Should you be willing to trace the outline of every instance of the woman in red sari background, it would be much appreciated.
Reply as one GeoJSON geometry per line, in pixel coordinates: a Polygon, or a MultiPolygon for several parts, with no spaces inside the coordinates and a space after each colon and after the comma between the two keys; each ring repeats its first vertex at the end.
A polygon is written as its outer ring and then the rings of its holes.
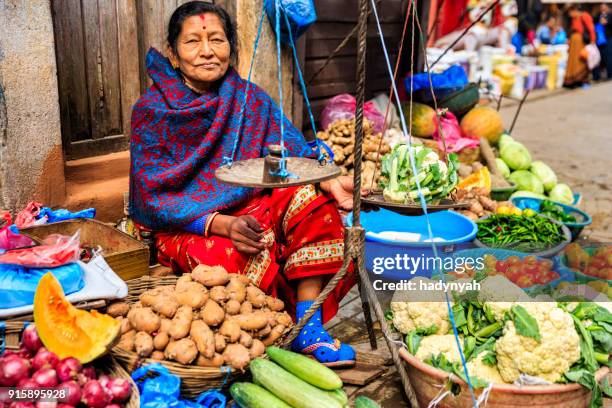
{"type": "MultiPolygon", "coordinates": [[[[171,17],[168,29],[168,59],[152,49],[147,56],[147,69],[154,83],[135,104],[132,120],[130,196],[130,214],[137,223],[155,232],[159,261],[179,272],[190,272],[197,264],[222,265],[230,272],[245,274],[264,291],[284,300],[289,311],[300,319],[342,263],[344,250],[343,226],[337,207],[348,208],[352,206],[352,179],[343,177],[319,184],[271,190],[260,190],[230,186],[216,181],[214,171],[231,155],[237,137],[236,161],[266,155],[267,146],[280,142],[280,120],[284,121],[286,148],[295,156],[312,156],[312,150],[301,135],[280,112],[270,97],[254,84],[247,84],[229,64],[235,52],[235,32],[229,16],[222,8],[198,0],[181,5],[171,17]],[[245,97],[248,108],[243,109],[245,97]]],[[[307,354],[328,365],[354,364],[355,354],[351,347],[332,338],[323,328],[322,324],[336,314],[339,302],[356,282],[351,270],[292,344],[293,350],[307,354]]]]}

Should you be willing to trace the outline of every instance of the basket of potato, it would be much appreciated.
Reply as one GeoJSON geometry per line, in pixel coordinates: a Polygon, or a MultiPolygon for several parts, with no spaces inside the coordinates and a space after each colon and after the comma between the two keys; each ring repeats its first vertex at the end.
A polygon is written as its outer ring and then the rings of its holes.
{"type": "Polygon", "coordinates": [[[167,366],[172,373],[181,377],[183,393],[190,398],[208,389],[220,387],[225,381],[228,373],[235,378],[243,375],[251,360],[264,354],[265,347],[279,342],[292,326],[292,318],[284,309],[284,304],[281,300],[268,296],[250,281],[246,275],[229,274],[222,266],[199,265],[191,273],[176,277],[167,277],[159,279],[144,277],[128,282],[129,290],[128,298],[121,302],[116,302],[108,306],[107,312],[122,322],[120,342],[112,349],[113,355],[130,371],[139,365],[157,362],[167,366]]]}

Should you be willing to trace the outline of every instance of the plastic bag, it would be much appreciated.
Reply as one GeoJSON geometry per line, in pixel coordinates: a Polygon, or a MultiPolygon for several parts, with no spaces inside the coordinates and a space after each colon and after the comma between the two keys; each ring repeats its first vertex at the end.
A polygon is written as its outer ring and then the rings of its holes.
{"type": "Polygon", "coordinates": [[[26,207],[26,208],[19,212],[15,220],[15,225],[20,229],[26,228],[37,225],[81,218],[95,218],[96,212],[95,208],[91,208],[76,212],[72,212],[66,209],[61,209],[53,210],[48,207],[43,207],[42,203],[34,202],[30,202],[26,207]]]}
{"type": "Polygon", "coordinates": [[[37,224],[37,218],[43,205],[37,202],[29,202],[26,207],[18,213],[15,219],[15,225],[20,229],[29,227],[37,224]]]}
{"type": "MultiPolygon", "coordinates": [[[[327,129],[329,125],[338,120],[347,119],[351,119],[355,117],[356,101],[355,97],[349,94],[339,94],[328,101],[321,115],[321,124],[323,129],[327,129]]],[[[385,120],[384,115],[380,113],[373,102],[366,102],[364,105],[364,116],[371,122],[375,132],[382,132],[385,120]]]]}
{"type": "MultiPolygon", "coordinates": [[[[280,24],[281,30],[281,41],[286,44],[290,44],[290,38],[285,19],[286,14],[291,28],[291,32],[294,42],[316,21],[317,17],[315,7],[312,0],[280,0],[281,14],[280,24]]],[[[276,22],[275,4],[275,0],[264,0],[265,11],[274,30],[276,22]]]]}
{"type": "Polygon", "coordinates": [[[0,255],[0,264],[11,264],[34,268],[35,267],[45,267],[47,268],[59,266],[79,260],[80,250],[80,234],[78,230],[73,236],[67,236],[56,234],[50,235],[43,241],[42,245],[9,251],[0,255]]]}
{"type": "Polygon", "coordinates": [[[589,44],[585,46],[586,54],[586,60],[589,70],[592,70],[600,64],[601,60],[601,55],[599,50],[597,46],[593,44],[589,44]]]}
{"type": "Polygon", "coordinates": [[[436,128],[433,135],[433,139],[437,141],[440,150],[444,151],[444,144],[440,135],[440,127],[442,132],[446,146],[446,151],[450,153],[460,151],[466,148],[479,146],[479,141],[471,138],[466,138],[462,136],[461,129],[457,119],[453,113],[449,111],[447,111],[440,116],[440,126],[436,128]]]}
{"type": "MultiPolygon", "coordinates": [[[[440,74],[432,73],[431,76],[431,82],[434,89],[462,88],[469,83],[465,70],[459,65],[453,65],[440,74]]],[[[430,86],[428,74],[426,72],[413,75],[412,86],[413,91],[417,91],[423,89],[429,90],[430,86]]],[[[410,93],[411,85],[411,80],[409,75],[404,80],[404,84],[407,92],[410,93]]]]}
{"type": "Polygon", "coordinates": [[[10,225],[0,229],[0,251],[7,251],[25,247],[30,247],[37,244],[36,242],[24,235],[19,234],[18,228],[14,225],[10,225]]]}
{"type": "Polygon", "coordinates": [[[33,304],[37,286],[40,280],[46,273],[51,272],[59,281],[63,289],[65,294],[70,294],[81,290],[84,286],[84,272],[76,262],[54,268],[28,268],[20,265],[0,264],[0,308],[10,308],[33,304]]]}
{"type": "Polygon", "coordinates": [[[194,402],[187,400],[180,399],[180,386],[181,382],[180,378],[170,373],[168,369],[159,363],[155,363],[138,368],[132,374],[132,378],[138,386],[140,393],[140,408],[225,408],[227,403],[225,396],[218,391],[212,390],[202,393],[194,402]]]}

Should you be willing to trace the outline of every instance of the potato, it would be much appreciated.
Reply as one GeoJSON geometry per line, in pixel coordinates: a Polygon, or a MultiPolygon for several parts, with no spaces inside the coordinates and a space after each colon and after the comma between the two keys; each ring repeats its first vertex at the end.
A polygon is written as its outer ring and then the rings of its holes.
{"type": "Polygon", "coordinates": [[[231,273],[229,274],[230,280],[234,279],[238,279],[245,287],[249,285],[251,282],[250,278],[246,275],[234,273],[231,273]]]}
{"type": "Polygon", "coordinates": [[[282,312],[284,313],[277,312],[276,315],[276,322],[277,324],[281,324],[287,327],[290,327],[293,323],[293,321],[291,317],[287,312],[282,312]]]}
{"type": "Polygon", "coordinates": [[[122,335],[117,345],[118,347],[130,352],[134,350],[134,344],[136,332],[135,330],[130,330],[122,335]]]}
{"type": "Polygon", "coordinates": [[[258,357],[264,354],[265,350],[265,347],[262,341],[258,339],[253,339],[251,347],[250,346],[249,352],[251,359],[257,358],[258,357]]]}
{"type": "Polygon", "coordinates": [[[244,331],[241,331],[240,334],[239,343],[248,348],[250,348],[253,342],[253,340],[252,336],[248,333],[244,331]]]}
{"type": "Polygon", "coordinates": [[[212,358],[214,355],[216,347],[215,340],[215,336],[212,331],[204,321],[200,320],[194,320],[191,326],[190,334],[191,338],[195,343],[198,350],[200,354],[207,358],[212,358]]]}
{"type": "Polygon", "coordinates": [[[195,309],[200,309],[205,303],[209,296],[208,290],[200,283],[191,281],[192,282],[187,282],[181,285],[181,289],[176,291],[174,295],[177,301],[180,305],[184,305],[189,306],[195,309]]]}
{"type": "Polygon", "coordinates": [[[177,284],[176,282],[175,289],[176,291],[180,291],[185,290],[188,286],[189,283],[193,281],[191,275],[191,273],[184,273],[182,276],[177,279],[177,284]]]}
{"type": "Polygon", "coordinates": [[[174,292],[169,292],[168,288],[173,288],[171,287],[161,287],[147,291],[140,295],[140,300],[143,305],[151,307],[153,311],[163,316],[163,317],[172,318],[178,309],[179,305],[174,296],[174,292]]]}
{"type": "Polygon", "coordinates": [[[282,325],[278,325],[273,328],[272,329],[270,334],[262,340],[262,341],[265,346],[269,346],[274,344],[283,334],[286,328],[286,327],[282,325]]]}
{"type": "Polygon", "coordinates": [[[226,341],[224,336],[218,333],[214,333],[215,345],[215,349],[217,353],[222,353],[226,346],[226,341]]]}
{"type": "Polygon", "coordinates": [[[268,316],[266,312],[261,311],[257,311],[249,314],[241,314],[231,317],[236,320],[240,328],[247,331],[259,330],[265,327],[268,323],[268,316]]]}
{"type": "Polygon", "coordinates": [[[130,309],[130,307],[127,303],[123,302],[118,302],[110,304],[107,308],[107,314],[108,314],[113,317],[126,316],[130,309]]]}
{"type": "Polygon", "coordinates": [[[244,302],[246,298],[246,286],[237,278],[232,278],[225,288],[229,299],[238,301],[240,303],[244,302]]]}
{"type": "Polygon", "coordinates": [[[240,314],[248,314],[252,312],[253,310],[252,304],[248,301],[244,301],[240,307],[240,314]]]}
{"type": "Polygon", "coordinates": [[[277,322],[276,321],[276,312],[270,311],[269,309],[265,308],[266,309],[261,309],[261,313],[264,313],[266,316],[267,320],[267,324],[271,326],[272,327],[276,326],[277,322]]]}
{"type": "Polygon", "coordinates": [[[129,319],[128,319],[125,317],[119,317],[115,319],[121,320],[120,321],[121,323],[121,327],[120,331],[122,335],[123,334],[131,330],[132,330],[131,323],[130,325],[129,319]]]}
{"type": "Polygon", "coordinates": [[[177,341],[171,341],[166,348],[164,353],[166,358],[186,365],[191,363],[195,360],[198,355],[198,351],[195,342],[188,338],[183,338],[177,341]]]}
{"type": "Polygon", "coordinates": [[[128,319],[130,324],[135,330],[140,331],[144,331],[150,334],[158,330],[161,324],[161,320],[159,316],[153,312],[152,308],[146,307],[141,308],[131,309],[128,315],[128,319]]]}
{"type": "Polygon", "coordinates": [[[250,357],[249,350],[241,344],[229,344],[225,349],[223,353],[223,357],[226,364],[229,364],[232,368],[237,369],[244,371],[244,368],[248,365],[250,361],[250,357]]]}
{"type": "Polygon", "coordinates": [[[166,347],[169,342],[170,338],[167,332],[159,332],[153,339],[153,345],[156,350],[160,350],[163,351],[166,347]]]}
{"type": "Polygon", "coordinates": [[[201,355],[197,357],[196,365],[203,367],[219,367],[223,365],[224,363],[224,359],[222,355],[218,353],[215,353],[213,357],[214,358],[208,359],[201,355]]]}
{"type": "Polygon", "coordinates": [[[172,325],[172,320],[167,318],[162,318],[159,330],[159,332],[169,332],[172,325]]]}
{"type": "Polygon", "coordinates": [[[165,356],[163,351],[158,350],[154,350],[150,357],[150,358],[156,360],[162,361],[165,360],[165,356]]]}
{"type": "Polygon", "coordinates": [[[270,325],[266,325],[265,327],[258,331],[255,335],[256,337],[261,338],[267,337],[271,332],[272,331],[272,327],[270,325]]]}
{"type": "Polygon", "coordinates": [[[259,308],[265,306],[266,302],[266,297],[265,293],[255,286],[252,285],[247,287],[247,299],[254,307],[259,308]]]}
{"type": "Polygon", "coordinates": [[[210,266],[201,264],[194,268],[191,274],[191,278],[196,281],[199,282],[208,287],[218,286],[227,284],[229,280],[229,274],[223,267],[219,265],[215,266],[210,266]]]}
{"type": "Polygon", "coordinates": [[[270,296],[266,296],[266,304],[269,309],[276,312],[281,311],[284,309],[284,302],[281,300],[270,296]]]}
{"type": "Polygon", "coordinates": [[[238,341],[240,337],[241,328],[237,321],[232,318],[230,319],[226,319],[221,326],[219,330],[219,334],[223,335],[230,343],[234,343],[238,341]]]}
{"type": "Polygon", "coordinates": [[[218,303],[222,303],[226,301],[228,297],[227,293],[226,292],[226,288],[223,286],[216,286],[212,288],[211,289],[209,293],[209,298],[213,300],[218,303]]]}
{"type": "Polygon", "coordinates": [[[235,315],[239,313],[241,308],[241,304],[236,300],[231,299],[226,302],[224,306],[225,311],[227,315],[235,315]]]}
{"type": "Polygon", "coordinates": [[[141,331],[135,334],[134,343],[135,350],[138,355],[142,357],[146,357],[150,356],[154,349],[153,343],[153,339],[150,334],[143,331],[141,331]]]}
{"type": "Polygon", "coordinates": [[[224,311],[216,302],[209,298],[205,304],[204,308],[201,310],[200,314],[203,321],[210,326],[216,326],[223,322],[225,315],[224,311]]]}
{"type": "Polygon", "coordinates": [[[193,318],[193,311],[191,307],[187,306],[180,306],[173,319],[172,320],[172,324],[168,332],[172,339],[177,340],[181,339],[187,336],[190,331],[193,318]]]}

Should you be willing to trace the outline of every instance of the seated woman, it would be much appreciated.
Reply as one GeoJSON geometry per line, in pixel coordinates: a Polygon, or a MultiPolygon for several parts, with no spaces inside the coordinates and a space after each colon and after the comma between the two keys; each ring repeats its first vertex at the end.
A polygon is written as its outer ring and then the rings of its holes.
{"type": "MultiPolygon", "coordinates": [[[[268,190],[234,187],[217,181],[213,173],[233,151],[234,143],[238,143],[235,160],[257,158],[266,154],[268,145],[280,142],[280,120],[284,122],[286,146],[293,156],[312,156],[313,152],[303,137],[280,112],[270,97],[254,84],[250,84],[246,109],[242,110],[247,84],[229,64],[236,55],[236,34],[228,14],[220,7],[194,0],[177,8],[170,19],[168,30],[168,59],[152,48],[147,55],[147,68],[153,84],[140,98],[134,107],[132,119],[130,194],[130,212],[135,222],[155,232],[159,261],[179,272],[190,272],[197,264],[222,265],[230,272],[245,274],[266,293],[284,300],[289,311],[299,319],[306,312],[325,284],[341,266],[343,258],[343,227],[337,206],[348,209],[352,206],[352,180],[344,177],[314,185],[268,190]]],[[[292,350],[312,355],[321,362],[335,366],[355,363],[355,353],[351,347],[332,338],[321,325],[336,314],[340,300],[356,282],[352,269],[309,322],[293,343],[292,350]]]]}

